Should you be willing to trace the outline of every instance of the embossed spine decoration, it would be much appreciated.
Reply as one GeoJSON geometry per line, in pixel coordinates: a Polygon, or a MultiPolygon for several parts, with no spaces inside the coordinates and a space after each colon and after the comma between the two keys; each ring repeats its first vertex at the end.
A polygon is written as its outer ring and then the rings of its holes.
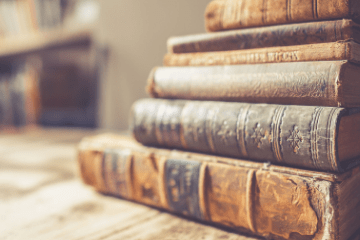
{"type": "Polygon", "coordinates": [[[302,1],[286,0],[254,0],[250,1],[242,0],[214,0],[208,4],[205,13],[205,23],[207,31],[214,31],[271,25],[279,24],[325,20],[348,18],[348,19],[359,20],[359,8],[357,0],[313,0],[302,1]]]}
{"type": "Polygon", "coordinates": [[[360,106],[360,99],[355,92],[360,89],[353,81],[357,81],[355,77],[360,74],[360,70],[354,67],[355,65],[345,61],[320,61],[316,62],[301,62],[257,64],[222,66],[171,67],[157,67],[149,76],[147,90],[151,96],[159,98],[227,101],[282,104],[330,106],[355,107],[360,106]],[[348,88],[351,87],[346,94],[338,88],[348,88]]]}
{"type": "Polygon", "coordinates": [[[138,141],[144,144],[192,150],[260,161],[277,162],[291,166],[304,167],[312,169],[336,171],[342,170],[338,165],[338,159],[336,149],[336,133],[340,120],[341,113],[346,111],[342,108],[302,106],[288,106],[264,104],[233,103],[219,102],[145,99],[135,103],[132,110],[132,130],[135,137],[138,141]],[[142,119],[154,119],[155,123],[148,123],[148,131],[143,131],[142,119]],[[166,137],[167,141],[159,141],[157,135],[151,132],[157,132],[166,137]],[[153,125],[157,129],[151,129],[153,125]]]}
{"type": "Polygon", "coordinates": [[[97,168],[102,174],[96,181],[101,181],[103,185],[99,190],[103,192],[165,209],[200,220],[204,220],[234,228],[261,236],[280,236],[288,240],[294,232],[305,236],[311,236],[323,230],[323,226],[318,226],[318,215],[317,211],[322,211],[322,202],[314,210],[309,199],[311,197],[306,178],[284,174],[274,173],[262,170],[233,166],[221,163],[209,163],[200,161],[186,160],[151,154],[125,148],[103,150],[100,154],[102,160],[93,165],[89,164],[89,159],[81,161],[82,169],[89,173],[97,168]],[[273,208],[264,209],[262,202],[271,202],[273,208]],[[274,226],[289,226],[286,230],[274,226]],[[282,198],[276,198],[277,194],[281,194],[282,198]],[[163,195],[167,199],[159,201],[163,195]],[[229,179],[228,175],[235,176],[229,179]]]}

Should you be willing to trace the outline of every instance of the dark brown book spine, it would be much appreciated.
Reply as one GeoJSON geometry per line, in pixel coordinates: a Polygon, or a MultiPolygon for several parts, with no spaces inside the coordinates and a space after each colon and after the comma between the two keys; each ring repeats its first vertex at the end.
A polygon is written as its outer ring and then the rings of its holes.
{"type": "Polygon", "coordinates": [[[346,18],[358,21],[360,18],[359,14],[360,8],[359,0],[254,0],[250,1],[244,0],[213,0],[208,5],[205,11],[205,23],[207,31],[217,31],[242,28],[291,23],[338,19],[346,18]]]}
{"type": "MultiPolygon", "coordinates": [[[[82,177],[86,183],[96,187],[99,191],[160,208],[200,220],[206,221],[233,228],[240,232],[253,234],[274,239],[329,239],[333,240],[338,239],[337,204],[335,200],[337,183],[333,182],[337,175],[325,174],[288,168],[281,168],[274,166],[266,168],[261,164],[242,161],[245,166],[235,165],[233,160],[229,159],[197,154],[176,152],[143,147],[130,147],[126,146],[130,139],[122,139],[116,147],[103,144],[103,149],[86,146],[80,146],[79,159],[82,177]]],[[[111,137],[102,139],[108,142],[113,142],[117,140],[111,137]]],[[[87,145],[84,140],[80,145],[87,145]]]]}
{"type": "Polygon", "coordinates": [[[346,111],[342,108],[303,106],[295,106],[259,104],[195,101],[144,99],[135,103],[132,109],[131,127],[135,138],[143,144],[183,149],[216,154],[259,161],[268,161],[285,165],[319,170],[342,171],[339,162],[337,150],[337,132],[340,120],[340,115],[346,111]]]}
{"type": "Polygon", "coordinates": [[[352,21],[353,20],[340,20],[320,22],[303,23],[280,25],[255,28],[200,34],[175,37],[170,38],[167,43],[168,53],[183,53],[200,52],[221,51],[260,48],[279,46],[286,46],[310,44],[352,40],[356,42],[360,42],[360,26],[352,21]]]}

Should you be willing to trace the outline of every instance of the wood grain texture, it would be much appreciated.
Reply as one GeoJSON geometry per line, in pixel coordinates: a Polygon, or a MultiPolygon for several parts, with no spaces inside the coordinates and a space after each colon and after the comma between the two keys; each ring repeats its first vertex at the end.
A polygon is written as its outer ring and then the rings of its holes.
{"type": "Polygon", "coordinates": [[[168,53],[187,53],[220,51],[224,51],[282,46],[288,46],[310,44],[344,41],[354,40],[356,42],[360,42],[359,25],[351,20],[343,19],[344,20],[326,21],[314,22],[279,25],[227,31],[189,35],[172,37],[168,39],[167,43],[168,53]]]}
{"type": "Polygon", "coordinates": [[[97,133],[97,131],[72,129],[39,129],[13,134],[0,134],[0,235],[0,239],[45,239],[67,239],[71,240],[80,239],[130,239],[134,240],[141,239],[149,240],[162,239],[207,239],[255,240],[257,239],[237,234],[226,229],[221,229],[182,218],[151,208],[113,197],[101,195],[81,183],[76,159],[77,155],[76,147],[82,137],[97,133]]]}
{"type": "Polygon", "coordinates": [[[325,20],[348,18],[356,21],[359,20],[359,5],[357,0],[284,0],[255,0],[251,1],[241,0],[213,0],[208,5],[205,11],[205,26],[208,31],[219,31],[223,30],[262,26],[279,24],[325,20]]]}
{"type": "MultiPolygon", "coordinates": [[[[132,140],[128,137],[113,135],[102,135],[98,137],[84,139],[79,146],[79,160],[82,171],[86,171],[86,175],[101,169],[106,180],[105,189],[97,189],[103,192],[116,195],[164,209],[197,219],[208,221],[233,228],[240,232],[252,233],[272,239],[345,239],[354,234],[359,227],[357,212],[352,212],[347,206],[350,202],[352,207],[360,202],[355,196],[359,188],[355,183],[359,177],[359,167],[342,174],[323,173],[268,165],[246,161],[201,154],[146,147],[136,143],[131,145],[132,140]],[[135,168],[124,170],[133,177],[129,182],[123,182],[124,166],[122,162],[125,158],[133,163],[135,168]],[[165,184],[165,194],[167,198],[168,205],[159,204],[160,194],[158,190],[161,184],[165,184]],[[125,185],[131,186],[137,192],[132,196],[122,196],[121,188],[125,185]],[[102,161],[96,165],[92,164],[94,156],[102,155],[102,161]],[[205,201],[200,213],[196,212],[201,201],[205,201]],[[111,187],[113,182],[122,184],[115,188],[111,187]],[[165,171],[160,173],[161,164],[165,164],[165,171]],[[203,193],[205,197],[197,198],[199,192],[203,193]],[[148,181],[137,181],[144,176],[148,181]],[[201,169],[205,169],[206,173],[200,175],[201,169]],[[113,142],[107,148],[105,142],[113,142]],[[112,165],[112,169],[106,168],[108,164],[112,165]],[[342,202],[338,202],[340,192],[342,202]],[[345,225],[349,220],[352,224],[345,225]],[[207,166],[202,168],[198,165],[207,166]]],[[[103,178],[96,181],[104,181],[103,178]]]]}

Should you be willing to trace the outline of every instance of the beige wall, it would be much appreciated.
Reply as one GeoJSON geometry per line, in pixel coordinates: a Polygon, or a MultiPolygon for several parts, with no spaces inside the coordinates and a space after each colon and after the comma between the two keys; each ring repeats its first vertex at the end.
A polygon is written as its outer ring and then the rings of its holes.
{"type": "Polygon", "coordinates": [[[137,99],[146,97],[145,88],[147,77],[152,67],[162,64],[162,58],[166,51],[166,40],[171,36],[199,33],[205,32],[203,15],[206,6],[209,0],[182,0],[178,1],[172,0],[100,0],[101,9],[98,33],[101,40],[109,45],[110,50],[109,62],[105,78],[101,85],[100,110],[100,116],[99,123],[100,127],[115,129],[127,129],[128,125],[128,114],[132,103],[137,99]]]}

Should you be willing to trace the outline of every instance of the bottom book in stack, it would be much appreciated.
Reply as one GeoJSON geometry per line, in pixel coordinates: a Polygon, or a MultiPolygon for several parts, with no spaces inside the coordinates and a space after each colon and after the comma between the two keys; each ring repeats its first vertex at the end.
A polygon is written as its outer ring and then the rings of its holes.
{"type": "Polygon", "coordinates": [[[360,166],[341,174],[318,172],[234,159],[181,151],[146,147],[141,145],[128,136],[101,135],[90,138],[85,138],[79,145],[79,160],[82,178],[86,183],[95,187],[98,191],[188,216],[202,221],[206,221],[233,228],[240,232],[276,239],[348,239],[354,235],[360,226],[360,187],[358,183],[360,179],[360,166]]]}

